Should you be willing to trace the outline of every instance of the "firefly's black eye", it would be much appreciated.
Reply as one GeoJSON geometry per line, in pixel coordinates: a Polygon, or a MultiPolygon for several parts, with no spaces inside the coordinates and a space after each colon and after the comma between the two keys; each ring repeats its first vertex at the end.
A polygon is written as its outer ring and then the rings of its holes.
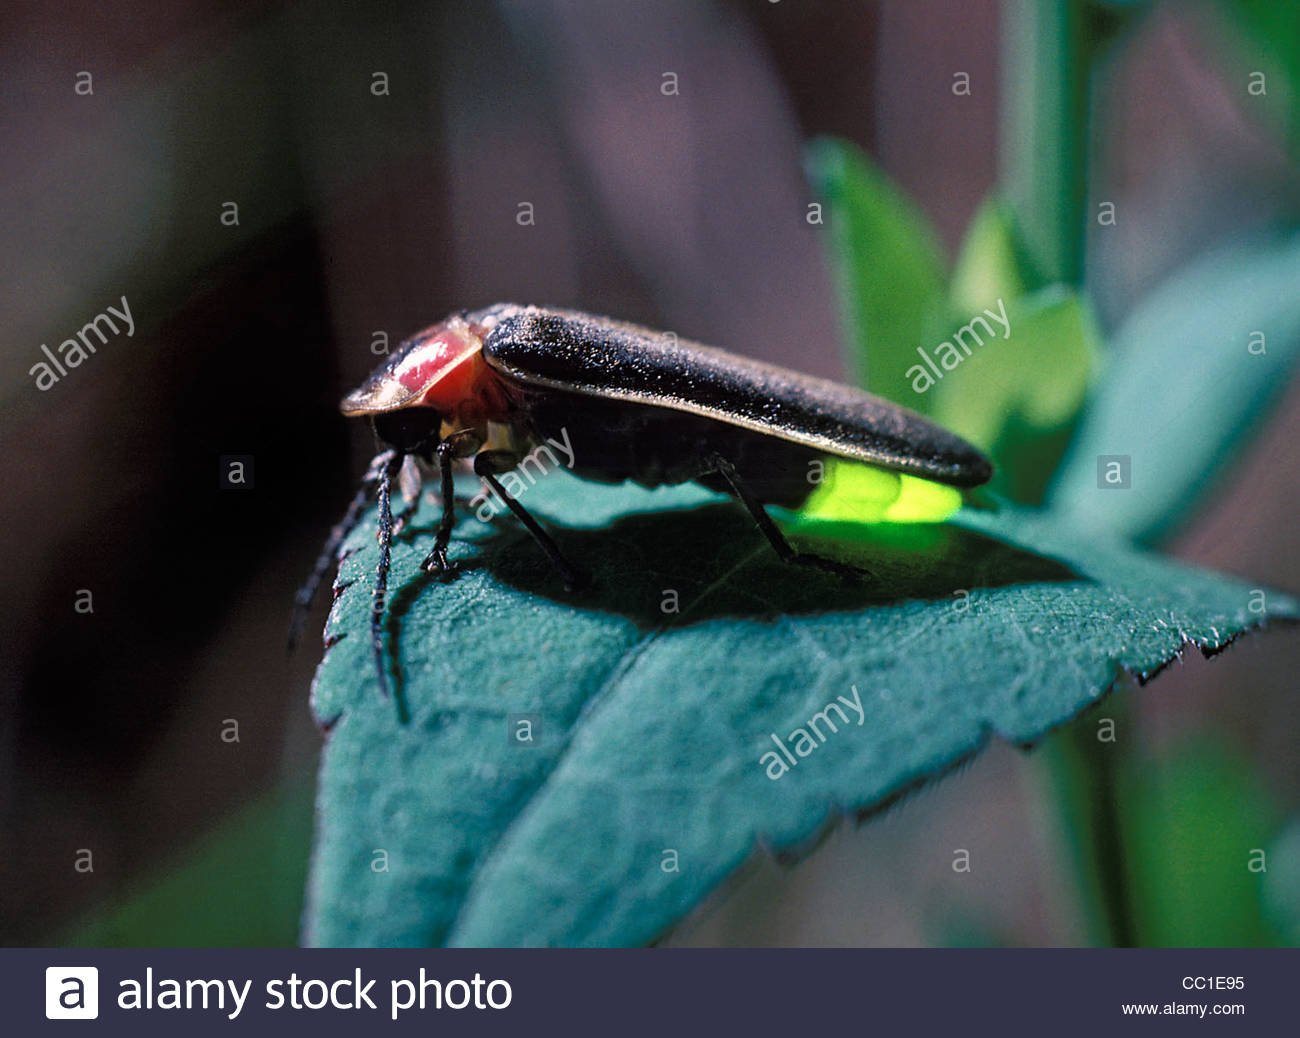
{"type": "Polygon", "coordinates": [[[373,420],[375,430],[380,439],[390,446],[405,453],[415,453],[422,447],[436,443],[441,425],[441,414],[436,409],[424,407],[411,407],[376,415],[373,420]]]}

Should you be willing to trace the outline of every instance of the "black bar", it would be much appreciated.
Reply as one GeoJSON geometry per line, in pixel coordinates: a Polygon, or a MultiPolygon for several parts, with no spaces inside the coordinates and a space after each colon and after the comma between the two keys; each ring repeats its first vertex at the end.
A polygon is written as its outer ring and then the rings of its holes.
{"type": "Polygon", "coordinates": [[[1012,1035],[1098,1034],[1098,1028],[1136,1033],[1294,1033],[1300,950],[1236,949],[1220,950],[1082,949],[820,950],[668,949],[608,950],[442,950],[0,949],[0,990],[5,1011],[0,1028],[14,1036],[45,1032],[136,1035],[281,1034],[285,1027],[310,1027],[312,1037],[370,1032],[518,1035],[535,1026],[566,1035],[854,1035],[966,1033],[976,1025],[1012,1035]],[[77,989],[68,968],[95,967],[98,972],[98,1017],[87,1026],[47,1018],[47,968],[54,991],[75,1004],[77,989]],[[292,1008],[290,978],[299,977],[298,1000],[316,1004],[332,982],[339,1001],[351,1004],[357,970],[375,1008],[292,1008]],[[240,1011],[227,983],[217,1007],[216,985],[192,988],[192,1008],[166,1008],[158,1004],[194,980],[232,981],[246,994],[240,1011]],[[427,981],[425,1008],[391,1009],[414,994],[423,969],[427,981]],[[131,1000],[148,982],[154,1008],[122,1008],[119,999],[131,1000]],[[1124,1010],[1124,1005],[1155,1007],[1155,1015],[1124,1010]],[[267,1009],[278,989],[286,1005],[267,1009]],[[1196,1008],[1171,1014],[1172,1005],[1196,1008]]]}

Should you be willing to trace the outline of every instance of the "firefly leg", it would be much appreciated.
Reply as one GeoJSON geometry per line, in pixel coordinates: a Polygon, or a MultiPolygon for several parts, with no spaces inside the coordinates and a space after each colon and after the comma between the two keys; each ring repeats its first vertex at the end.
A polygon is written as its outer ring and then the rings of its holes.
{"type": "Polygon", "coordinates": [[[507,452],[499,451],[482,451],[474,457],[474,473],[486,481],[512,512],[525,526],[559,573],[567,590],[572,590],[590,583],[590,577],[566,559],[552,538],[515,498],[510,495],[496,478],[492,470],[495,463],[503,463],[503,470],[513,467],[516,461],[515,457],[507,452]]]}
{"type": "Polygon", "coordinates": [[[388,697],[388,684],[383,651],[383,634],[382,627],[392,546],[393,518],[391,507],[391,483],[402,465],[403,455],[394,452],[393,457],[384,465],[378,479],[379,536],[380,554],[372,596],[370,627],[372,649],[380,690],[384,696],[388,697]]]}
{"type": "Polygon", "coordinates": [[[394,534],[401,533],[407,524],[418,510],[419,504],[418,498],[416,501],[408,503],[401,511],[394,516],[394,534]]]}
{"type": "Polygon", "coordinates": [[[454,492],[452,464],[456,454],[456,444],[452,439],[445,439],[437,445],[436,452],[440,473],[442,505],[442,516],[436,533],[434,546],[422,564],[424,570],[442,577],[449,576],[456,568],[449,563],[446,554],[455,520],[453,496],[454,492]]]}
{"type": "Polygon", "coordinates": [[[777,554],[784,562],[819,568],[848,579],[858,580],[865,572],[859,568],[816,555],[797,551],[788,541],[766,511],[762,504],[745,485],[734,466],[727,459],[715,454],[711,459],[717,471],[725,478],[737,497],[746,508],[777,554]]]}
{"type": "Polygon", "coordinates": [[[371,464],[345,514],[331,530],[319,554],[307,579],[295,595],[288,637],[288,648],[292,651],[300,634],[315,596],[327,572],[335,564],[338,550],[343,541],[359,522],[372,491],[384,467],[393,456],[393,451],[385,451],[372,460],[371,464]]]}
{"type": "Polygon", "coordinates": [[[419,470],[413,455],[407,455],[398,477],[398,485],[407,504],[394,518],[394,535],[399,534],[418,511],[422,489],[422,482],[419,470]]]}

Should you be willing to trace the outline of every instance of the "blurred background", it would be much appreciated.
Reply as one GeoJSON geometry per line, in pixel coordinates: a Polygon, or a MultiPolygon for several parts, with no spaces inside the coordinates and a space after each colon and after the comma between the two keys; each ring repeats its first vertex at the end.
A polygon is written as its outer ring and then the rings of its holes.
{"type": "MultiPolygon", "coordinates": [[[[311,829],[311,785],[320,738],[307,711],[316,640],[287,659],[283,643],[292,594],[374,449],[368,429],[338,417],[335,402],[395,343],[450,311],[502,300],[563,305],[634,320],[825,376],[846,370],[823,226],[809,223],[803,147],[827,133],[856,142],[931,217],[950,256],[998,173],[1000,6],[990,0],[422,3],[144,1],[104,5],[11,2],[0,14],[0,103],[6,143],[0,154],[0,265],[4,607],[0,689],[0,941],[7,943],[293,943],[311,829]],[[112,339],[48,391],[38,391],[28,369],[121,296],[128,297],[136,332],[112,339]],[[251,487],[221,489],[219,458],[251,455],[251,487]],[[969,94],[953,93],[955,74],[969,74],[969,94]]],[[[762,860],[686,922],[671,943],[901,945],[975,943],[1058,945],[1086,940],[1037,756],[996,744],[973,764],[860,829],[845,827],[795,870],[762,860]],[[954,873],[953,848],[968,848],[983,867],[954,873]]],[[[1280,124],[1249,106],[1245,84],[1258,52],[1218,3],[1177,3],[1143,7],[1102,65],[1095,95],[1090,199],[1114,200],[1123,218],[1088,243],[1089,286],[1105,331],[1180,264],[1210,244],[1295,216],[1300,194],[1284,124],[1297,110],[1282,75],[1268,81],[1280,124]]],[[[1274,841],[1300,809],[1300,714],[1292,633],[1252,636],[1211,662],[1192,654],[1131,701],[1155,819],[1194,859],[1199,843],[1183,823],[1212,809],[1238,814],[1274,841]]],[[[1208,505],[1170,547],[1177,557],[1294,592],[1300,585],[1295,528],[1300,396],[1293,387],[1208,505]]],[[[1250,944],[1257,934],[1230,911],[1220,934],[1250,944]]]]}

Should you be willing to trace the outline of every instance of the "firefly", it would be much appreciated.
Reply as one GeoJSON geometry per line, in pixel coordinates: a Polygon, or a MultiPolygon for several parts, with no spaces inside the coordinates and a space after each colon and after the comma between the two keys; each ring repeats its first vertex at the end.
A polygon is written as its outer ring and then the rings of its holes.
{"type": "Polygon", "coordinates": [[[992,476],[992,465],[976,448],[919,415],[866,392],[629,323],[570,310],[499,304],[480,310],[456,313],[406,340],[339,405],[345,416],[368,418],[385,449],[374,458],[342,520],[334,527],[309,578],[296,597],[291,643],[342,541],[361,519],[373,494],[378,502],[380,555],[371,594],[370,635],[381,690],[387,691],[382,632],[392,539],[415,505],[394,517],[392,501],[394,483],[409,502],[416,502],[426,474],[441,482],[441,518],[422,570],[445,579],[455,572],[447,554],[455,520],[454,465],[465,460],[526,528],[570,591],[587,584],[587,574],[565,556],[551,535],[496,478],[516,467],[538,446],[561,439],[572,445],[572,472],[581,478],[608,483],[632,481],[646,487],[694,482],[736,498],[782,561],[856,578],[860,569],[793,548],[765,507],[798,508],[811,494],[810,465],[832,459],[861,463],[959,488],[979,486],[992,476]]]}

